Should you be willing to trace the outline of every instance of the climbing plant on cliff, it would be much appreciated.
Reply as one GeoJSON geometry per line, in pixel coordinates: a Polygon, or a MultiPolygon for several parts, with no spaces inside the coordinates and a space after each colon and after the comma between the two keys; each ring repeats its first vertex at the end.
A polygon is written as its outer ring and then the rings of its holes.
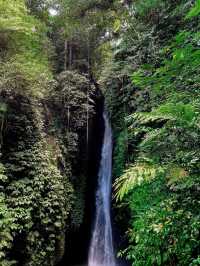
{"type": "Polygon", "coordinates": [[[53,77],[53,69],[52,58],[54,51],[48,35],[50,18],[45,5],[38,1],[29,1],[17,0],[14,4],[9,1],[2,1],[0,3],[0,58],[1,62],[0,71],[0,142],[1,146],[0,203],[0,262],[1,266],[16,265],[54,265],[59,262],[64,253],[65,245],[65,231],[71,227],[79,227],[83,220],[84,202],[84,186],[80,189],[81,199],[77,196],[77,184],[85,183],[86,170],[82,170],[87,157],[80,158],[82,146],[86,149],[86,128],[87,120],[92,119],[94,112],[94,103],[92,99],[95,95],[95,89],[83,75],[71,72],[60,75],[57,79],[53,77]],[[75,163],[82,165],[79,171],[75,171],[75,163]],[[77,176],[81,173],[82,178],[79,183],[77,176]]]}
{"type": "Polygon", "coordinates": [[[65,231],[78,230],[84,221],[87,185],[89,139],[92,134],[90,130],[95,114],[95,99],[98,87],[102,88],[112,124],[114,141],[113,175],[115,180],[114,191],[116,198],[116,221],[123,225],[126,237],[125,246],[118,254],[129,261],[133,265],[166,265],[195,266],[200,264],[199,236],[200,224],[199,202],[200,146],[200,102],[199,98],[200,36],[200,0],[184,0],[123,0],[91,0],[87,1],[61,0],[18,0],[12,1],[0,0],[0,156],[0,262],[2,266],[20,265],[24,266],[55,265],[63,257],[65,242],[65,231]]]}

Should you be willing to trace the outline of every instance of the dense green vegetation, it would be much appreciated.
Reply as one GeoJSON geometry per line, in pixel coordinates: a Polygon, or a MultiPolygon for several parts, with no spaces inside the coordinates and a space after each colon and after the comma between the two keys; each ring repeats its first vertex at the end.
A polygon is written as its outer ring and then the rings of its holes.
{"type": "Polygon", "coordinates": [[[134,15],[129,18],[129,23],[127,30],[122,33],[120,41],[114,49],[114,54],[109,73],[106,68],[103,78],[104,86],[109,89],[106,93],[116,135],[116,145],[114,161],[114,173],[117,178],[115,186],[117,205],[121,206],[121,212],[128,208],[131,216],[127,226],[127,235],[129,243],[126,249],[120,252],[120,256],[125,256],[135,265],[199,265],[199,217],[199,174],[200,166],[199,141],[200,137],[199,122],[199,67],[200,63],[199,42],[199,4],[198,0],[194,5],[188,1],[137,1],[132,5],[134,15]]]}
{"type": "Polygon", "coordinates": [[[86,127],[87,121],[94,116],[94,103],[91,98],[95,98],[95,89],[84,76],[74,72],[66,71],[56,77],[53,72],[55,65],[53,61],[55,50],[51,41],[48,37],[52,18],[47,19],[46,8],[37,10],[36,0],[28,3],[29,11],[23,0],[11,1],[0,0],[0,102],[1,144],[0,207],[0,266],[19,265],[54,265],[63,257],[65,244],[65,231],[75,227],[79,227],[83,220],[84,200],[84,188],[86,180],[86,150],[80,157],[80,151],[86,148],[86,127]],[[78,198],[76,188],[79,183],[79,193],[78,198]]]}
{"type": "Polygon", "coordinates": [[[113,169],[114,189],[115,222],[122,232],[118,255],[135,266],[152,265],[166,265],[195,266],[200,264],[200,203],[199,195],[200,185],[200,102],[199,97],[200,75],[200,0],[136,0],[132,1],[104,0],[75,1],[71,0],[42,1],[36,0],[0,0],[0,146],[1,150],[0,177],[0,266],[35,266],[55,265],[62,258],[69,231],[78,230],[84,219],[88,171],[87,166],[89,138],[96,138],[92,134],[92,122],[95,117],[95,104],[99,86],[103,92],[113,127],[114,137],[114,165],[113,169]]]}

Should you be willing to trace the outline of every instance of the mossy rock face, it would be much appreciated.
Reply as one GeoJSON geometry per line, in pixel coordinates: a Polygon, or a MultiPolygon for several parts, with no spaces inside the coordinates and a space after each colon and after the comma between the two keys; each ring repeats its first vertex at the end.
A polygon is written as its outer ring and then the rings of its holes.
{"type": "Polygon", "coordinates": [[[96,89],[85,76],[81,75],[77,72],[67,71],[60,74],[57,78],[53,75],[52,58],[55,54],[49,36],[50,27],[46,27],[48,12],[43,12],[42,7],[47,6],[39,1],[32,1],[16,0],[14,5],[9,1],[0,1],[0,135],[0,215],[2,219],[0,226],[0,266],[7,266],[15,265],[28,266],[53,265],[63,257],[65,242],[65,231],[74,228],[78,229],[83,220],[85,200],[85,186],[87,174],[88,138],[91,134],[91,128],[95,114],[95,101],[97,93],[96,89]],[[83,184],[80,191],[78,183],[83,184]]]}
{"type": "Polygon", "coordinates": [[[65,232],[62,232],[58,239],[57,238],[55,252],[55,257],[54,264],[56,265],[60,262],[64,255],[65,251],[66,240],[65,239],[66,235],[65,237],[65,232]]]}
{"type": "Polygon", "coordinates": [[[95,103],[89,100],[90,95],[96,91],[85,77],[73,72],[60,74],[57,89],[52,88],[51,95],[42,100],[25,96],[11,90],[2,90],[0,96],[1,108],[0,117],[2,125],[1,132],[1,154],[2,170],[1,185],[4,189],[1,196],[5,212],[4,217],[12,217],[7,227],[8,234],[12,231],[12,237],[8,238],[7,248],[3,249],[2,265],[7,264],[7,259],[16,265],[36,266],[43,265],[53,265],[61,260],[65,251],[65,232],[67,228],[75,227],[77,229],[83,221],[85,198],[85,184],[80,190],[78,184],[86,182],[87,134],[86,125],[90,126],[88,121],[93,119],[95,112],[95,103]],[[68,106],[70,106],[70,122],[68,115],[68,106]],[[65,94],[70,92],[70,98],[65,94]]]}
{"type": "Polygon", "coordinates": [[[47,136],[44,131],[44,119],[42,115],[42,107],[41,103],[14,93],[10,94],[2,93],[2,101],[6,102],[7,108],[6,117],[2,135],[2,160],[8,179],[4,185],[5,203],[7,205],[8,211],[13,218],[13,224],[10,225],[13,237],[9,251],[11,258],[21,265],[41,265],[41,261],[45,265],[52,262],[55,249],[55,245],[58,234],[65,230],[67,218],[71,209],[73,192],[72,187],[67,176],[62,174],[56,163],[57,157],[53,161],[51,155],[52,151],[47,144],[47,136]],[[46,262],[43,262],[44,258],[46,262]]]}

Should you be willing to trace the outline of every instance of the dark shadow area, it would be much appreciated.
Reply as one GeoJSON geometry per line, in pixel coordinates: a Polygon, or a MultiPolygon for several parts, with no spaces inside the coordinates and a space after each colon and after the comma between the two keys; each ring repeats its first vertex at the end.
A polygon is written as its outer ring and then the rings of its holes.
{"type": "Polygon", "coordinates": [[[103,118],[104,98],[100,94],[96,101],[96,114],[95,118],[90,123],[90,129],[88,150],[87,177],[87,182],[85,198],[85,203],[84,220],[81,226],[76,230],[69,230],[66,236],[67,241],[65,249],[65,254],[62,260],[57,266],[87,266],[88,252],[91,238],[91,234],[94,220],[95,212],[95,198],[98,176],[99,165],[101,156],[101,151],[103,139],[104,131],[104,122],[103,118]]]}

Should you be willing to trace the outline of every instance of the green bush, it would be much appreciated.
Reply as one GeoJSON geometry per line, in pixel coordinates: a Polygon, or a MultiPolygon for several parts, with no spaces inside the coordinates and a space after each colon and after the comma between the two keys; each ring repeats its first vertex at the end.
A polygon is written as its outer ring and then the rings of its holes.
{"type": "Polygon", "coordinates": [[[126,105],[126,112],[121,113],[120,118],[124,118],[127,129],[126,140],[126,146],[122,147],[125,124],[121,124],[121,131],[116,114],[112,115],[113,127],[117,134],[114,162],[120,169],[120,174],[115,183],[115,190],[119,215],[126,210],[131,215],[126,217],[127,221],[126,228],[127,243],[126,248],[119,252],[119,256],[126,257],[134,266],[153,265],[175,265],[186,266],[199,264],[199,229],[200,224],[199,199],[200,148],[199,141],[200,137],[199,69],[200,62],[199,43],[198,9],[199,1],[196,1],[192,6],[190,1],[141,1],[133,3],[133,17],[129,21],[132,31],[128,28],[117,48],[117,54],[112,61],[121,75],[121,80],[126,80],[123,87],[124,94],[120,93],[121,87],[114,88],[111,75],[108,83],[112,89],[112,95],[119,95],[115,102],[108,102],[111,111],[121,105],[121,98],[126,105]],[[131,65],[133,69],[132,73],[123,71],[127,68],[127,64],[131,65]],[[131,86],[126,75],[131,78],[131,86]]]}

